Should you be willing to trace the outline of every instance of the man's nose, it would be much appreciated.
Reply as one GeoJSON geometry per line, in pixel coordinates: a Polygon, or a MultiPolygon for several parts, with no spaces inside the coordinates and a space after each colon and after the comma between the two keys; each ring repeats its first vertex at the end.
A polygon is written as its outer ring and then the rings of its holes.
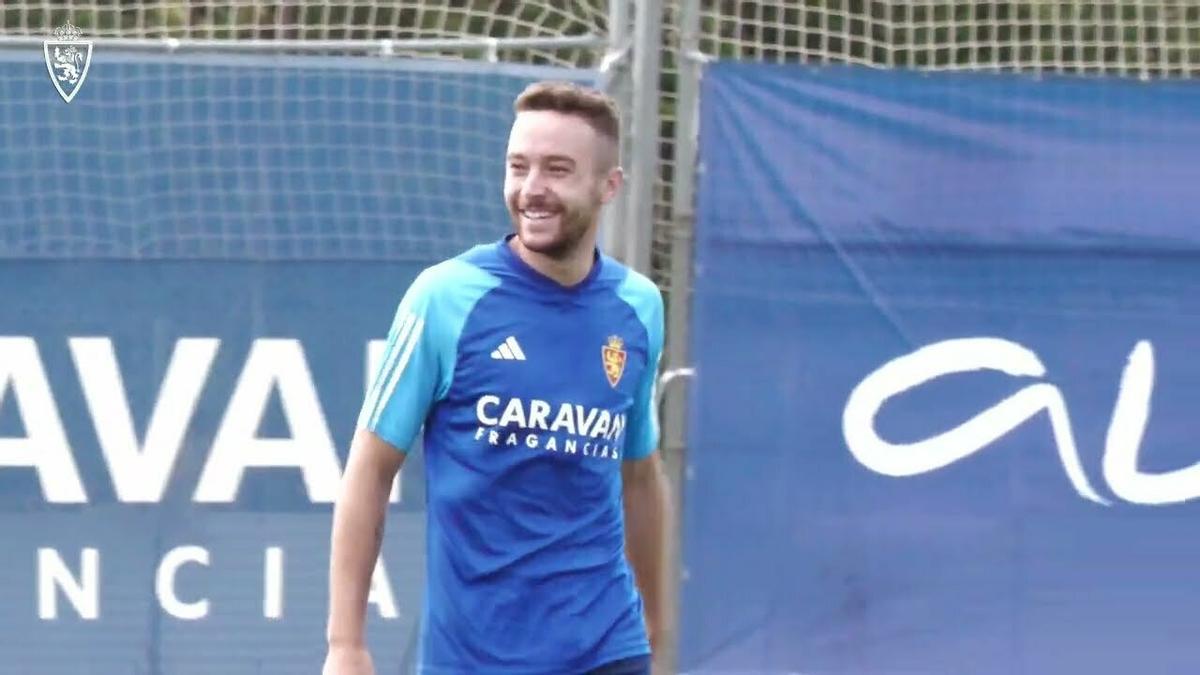
{"type": "Polygon", "coordinates": [[[538,169],[533,169],[526,176],[522,186],[522,191],[526,197],[533,196],[540,196],[545,194],[547,188],[547,184],[542,173],[538,169]]]}

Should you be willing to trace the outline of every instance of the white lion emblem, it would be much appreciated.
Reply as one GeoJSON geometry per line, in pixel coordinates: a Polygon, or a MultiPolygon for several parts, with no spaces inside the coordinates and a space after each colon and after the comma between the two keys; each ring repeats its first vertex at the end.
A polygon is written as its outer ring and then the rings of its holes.
{"type": "Polygon", "coordinates": [[[43,41],[43,51],[48,74],[54,87],[65,102],[70,103],[81,88],[88,75],[92,54],[93,42],[80,39],[82,32],[69,23],[54,30],[55,39],[43,41]]]}
{"type": "Polygon", "coordinates": [[[80,77],[81,70],[85,61],[85,55],[73,45],[64,48],[55,45],[53,69],[60,72],[57,76],[61,81],[65,81],[73,85],[77,83],[80,77]]]}

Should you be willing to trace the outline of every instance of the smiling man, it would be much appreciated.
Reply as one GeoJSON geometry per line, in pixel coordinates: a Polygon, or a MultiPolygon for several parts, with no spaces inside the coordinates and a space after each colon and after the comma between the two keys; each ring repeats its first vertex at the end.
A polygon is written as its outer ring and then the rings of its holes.
{"type": "Polygon", "coordinates": [[[379,551],[390,486],[418,432],[423,429],[428,500],[427,573],[417,671],[430,674],[627,675],[650,673],[652,653],[665,633],[661,565],[668,522],[666,484],[658,452],[654,389],[663,341],[663,308],[660,294],[649,280],[599,252],[596,243],[600,212],[621,187],[618,114],[604,94],[572,84],[547,82],[529,86],[518,98],[507,150],[504,194],[515,232],[424,270],[401,299],[389,332],[384,360],[361,411],[333,521],[326,675],[374,673],[363,636],[370,577],[379,551]]]}

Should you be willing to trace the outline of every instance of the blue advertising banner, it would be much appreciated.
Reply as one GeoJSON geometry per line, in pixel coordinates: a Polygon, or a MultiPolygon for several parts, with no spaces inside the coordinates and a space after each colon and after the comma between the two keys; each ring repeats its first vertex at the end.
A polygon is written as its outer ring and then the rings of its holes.
{"type": "MultiPolygon", "coordinates": [[[[197,261],[8,262],[0,268],[0,288],[21,290],[6,296],[0,333],[0,528],[6,545],[0,548],[0,630],[4,635],[0,672],[77,673],[82,663],[108,673],[313,672],[323,657],[331,506],[359,407],[398,299],[420,267],[410,264],[264,263],[197,261]]],[[[394,673],[406,655],[419,610],[424,544],[423,464],[419,448],[405,467],[393,495],[381,565],[369,614],[376,659],[394,673]]]]}
{"type": "Polygon", "coordinates": [[[690,476],[685,498],[682,670],[687,672],[896,673],[950,674],[1188,672],[1200,661],[1200,646],[1188,636],[1195,624],[1200,547],[1192,536],[1200,510],[1200,430],[1193,410],[1200,385],[1200,204],[1193,197],[1200,137],[1200,89],[1185,84],[993,75],[944,74],[719,63],[706,69],[702,95],[693,352],[697,369],[690,426],[690,476]]]}

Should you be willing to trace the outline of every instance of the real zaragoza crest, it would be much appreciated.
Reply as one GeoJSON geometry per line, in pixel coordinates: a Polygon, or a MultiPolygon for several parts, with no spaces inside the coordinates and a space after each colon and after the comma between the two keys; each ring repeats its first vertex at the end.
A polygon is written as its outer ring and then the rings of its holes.
{"type": "Polygon", "coordinates": [[[602,349],[602,357],[605,374],[611,386],[616,387],[622,376],[626,362],[627,356],[623,348],[623,342],[619,336],[610,336],[607,343],[602,349]]]}
{"type": "Polygon", "coordinates": [[[55,39],[43,41],[45,60],[52,83],[65,102],[70,103],[81,88],[87,76],[92,54],[93,42],[81,40],[82,31],[69,23],[54,30],[55,39]]]}

